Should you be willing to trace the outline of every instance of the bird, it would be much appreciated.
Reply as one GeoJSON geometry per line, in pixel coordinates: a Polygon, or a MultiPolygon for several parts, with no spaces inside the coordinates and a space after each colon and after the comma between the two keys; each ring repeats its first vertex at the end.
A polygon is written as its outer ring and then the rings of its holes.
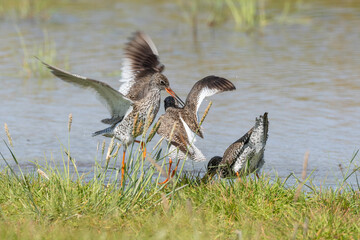
{"type": "MultiPolygon", "coordinates": [[[[194,144],[196,135],[203,138],[203,132],[199,125],[197,114],[199,107],[204,99],[205,98],[224,91],[231,91],[236,89],[233,83],[224,78],[210,75],[196,82],[187,96],[184,106],[179,106],[173,97],[167,97],[164,101],[165,113],[160,117],[158,121],[160,125],[157,131],[158,134],[167,140],[170,146],[169,149],[169,169],[171,168],[172,158],[177,158],[178,161],[176,166],[178,166],[180,160],[184,160],[188,155],[191,160],[198,162],[207,161],[202,152],[194,144]]],[[[169,175],[168,178],[162,183],[169,181],[169,175]]]]}
{"type": "Polygon", "coordinates": [[[251,173],[255,172],[258,179],[259,177],[259,172],[264,164],[264,155],[265,147],[268,137],[268,127],[269,129],[268,113],[266,112],[255,119],[255,125],[243,136],[228,147],[224,153],[223,157],[217,156],[212,157],[209,162],[207,168],[207,172],[203,178],[205,180],[212,178],[216,173],[221,178],[233,178],[241,176],[245,176],[251,173]]]}
{"type": "Polygon", "coordinates": [[[120,80],[123,84],[118,91],[106,83],[78,75],[70,73],[61,69],[43,62],[42,63],[50,70],[52,74],[66,82],[70,83],[83,88],[89,88],[95,91],[100,101],[106,106],[110,113],[111,117],[102,120],[103,123],[111,125],[109,127],[93,133],[93,136],[102,135],[108,137],[114,137],[122,142],[123,146],[122,175],[121,182],[121,187],[123,183],[125,164],[125,154],[127,147],[133,143],[136,137],[142,134],[144,128],[144,124],[140,127],[139,131],[134,131],[134,121],[151,124],[159,109],[161,97],[161,91],[165,90],[176,99],[180,104],[184,104],[171,88],[168,80],[166,76],[162,74],[164,67],[159,61],[158,53],[156,48],[149,36],[141,32],[136,32],[129,42],[126,46],[122,65],[122,79],[120,80]]]}

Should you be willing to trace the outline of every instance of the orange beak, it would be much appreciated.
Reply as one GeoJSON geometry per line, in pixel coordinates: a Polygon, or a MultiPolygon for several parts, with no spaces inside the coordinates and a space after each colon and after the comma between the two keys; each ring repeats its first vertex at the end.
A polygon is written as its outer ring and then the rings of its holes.
{"type": "Polygon", "coordinates": [[[165,89],[167,92],[168,93],[173,97],[174,97],[174,100],[175,98],[177,102],[182,105],[183,108],[185,106],[185,104],[181,99],[181,98],[176,95],[178,94],[174,94],[176,93],[170,88],[165,88],[165,89]]]}

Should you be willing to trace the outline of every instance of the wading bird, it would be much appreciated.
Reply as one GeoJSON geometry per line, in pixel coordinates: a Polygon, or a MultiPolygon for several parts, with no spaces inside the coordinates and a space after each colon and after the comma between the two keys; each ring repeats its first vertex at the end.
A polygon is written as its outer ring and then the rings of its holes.
{"type": "Polygon", "coordinates": [[[208,164],[207,171],[203,179],[207,180],[217,174],[222,178],[233,178],[237,176],[245,176],[256,171],[256,175],[259,179],[259,172],[264,163],[264,155],[265,147],[268,136],[268,128],[269,124],[268,119],[268,113],[266,113],[255,120],[255,126],[249,130],[246,134],[227,148],[222,158],[219,156],[212,157],[208,164]]]}
{"type": "Polygon", "coordinates": [[[137,31],[126,46],[122,65],[122,79],[120,80],[123,84],[118,91],[107,84],[99,81],[73,74],[43,62],[44,65],[49,68],[54,75],[65,81],[84,88],[89,88],[95,91],[100,100],[107,108],[111,114],[111,118],[103,119],[102,122],[112,126],[96,132],[92,136],[101,135],[108,137],[114,137],[121,141],[124,147],[123,152],[121,185],[123,185],[124,172],[125,166],[125,153],[128,146],[134,142],[136,137],[142,134],[144,123],[139,131],[134,134],[134,121],[151,124],[159,109],[161,97],[160,90],[165,90],[182,104],[184,104],[181,100],[170,88],[168,79],[162,73],[164,66],[159,62],[158,53],[156,48],[150,37],[143,33],[137,31]],[[146,118],[150,115],[150,119],[146,118]]]}
{"type": "MultiPolygon", "coordinates": [[[[228,80],[217,76],[208,76],[195,83],[187,97],[184,107],[179,107],[176,103],[173,97],[168,97],[164,100],[165,112],[159,119],[160,125],[157,131],[157,133],[166,139],[170,143],[169,152],[169,170],[171,167],[173,157],[173,159],[177,158],[178,160],[176,167],[172,174],[173,176],[175,172],[180,160],[184,160],[188,155],[191,160],[198,162],[206,161],[205,157],[199,149],[195,145],[195,134],[203,138],[203,133],[199,126],[197,114],[199,107],[204,99],[205,98],[221,92],[235,90],[235,86],[228,80]]],[[[166,183],[170,177],[170,170],[167,179],[162,183],[166,183]]]]}

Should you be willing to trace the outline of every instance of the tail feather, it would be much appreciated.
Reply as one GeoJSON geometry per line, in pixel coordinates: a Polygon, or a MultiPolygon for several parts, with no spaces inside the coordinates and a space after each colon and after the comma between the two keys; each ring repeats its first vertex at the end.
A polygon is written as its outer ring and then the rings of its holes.
{"type": "Polygon", "coordinates": [[[264,133],[264,137],[267,141],[268,135],[268,126],[269,128],[268,114],[266,111],[263,116],[263,121],[264,133]]]}
{"type": "Polygon", "coordinates": [[[200,149],[199,149],[193,144],[192,143],[189,147],[189,154],[192,160],[196,162],[201,162],[206,161],[206,157],[203,154],[200,149]]]}
{"type": "Polygon", "coordinates": [[[99,135],[103,135],[107,137],[111,137],[113,136],[113,132],[114,126],[110,126],[112,127],[109,127],[105,129],[98,131],[94,132],[92,135],[93,137],[99,135]]]}

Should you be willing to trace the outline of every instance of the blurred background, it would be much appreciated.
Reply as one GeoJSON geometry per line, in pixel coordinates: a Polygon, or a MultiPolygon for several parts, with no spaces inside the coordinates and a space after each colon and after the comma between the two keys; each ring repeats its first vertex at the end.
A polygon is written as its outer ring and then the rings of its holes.
{"type": "MultiPolygon", "coordinates": [[[[68,139],[67,121],[69,113],[73,114],[73,122],[70,138],[72,157],[76,159],[80,172],[87,172],[91,170],[98,155],[97,147],[104,137],[91,137],[91,133],[105,127],[100,120],[108,116],[107,110],[101,105],[92,92],[77,88],[53,77],[33,56],[37,56],[46,62],[78,74],[104,81],[117,89],[120,85],[122,52],[124,45],[133,32],[140,30],[150,35],[157,47],[172,87],[184,100],[195,82],[208,75],[218,75],[231,80],[237,87],[236,91],[219,94],[204,101],[198,113],[201,117],[209,101],[213,101],[212,107],[203,125],[205,138],[197,140],[197,144],[208,159],[215,155],[222,155],[226,148],[250,129],[256,117],[269,111],[270,130],[265,155],[264,171],[269,174],[278,174],[284,178],[292,172],[301,176],[304,153],[309,150],[310,155],[308,167],[318,183],[331,185],[335,183],[360,147],[360,1],[304,0],[206,0],[153,1],[39,0],[1,0],[0,5],[0,125],[7,123],[13,142],[15,153],[21,163],[31,169],[33,165],[29,161],[53,160],[60,163],[62,158],[61,144],[67,145],[68,139]]],[[[195,164],[188,160],[185,168],[190,171],[204,170],[207,162],[195,164]]],[[[11,158],[4,144],[0,144],[0,150],[5,156],[11,158]]],[[[5,131],[1,130],[0,137],[6,141],[5,131]]],[[[359,156],[355,156],[355,163],[359,163],[359,156]]],[[[158,116],[164,112],[162,106],[158,116]]]]}

